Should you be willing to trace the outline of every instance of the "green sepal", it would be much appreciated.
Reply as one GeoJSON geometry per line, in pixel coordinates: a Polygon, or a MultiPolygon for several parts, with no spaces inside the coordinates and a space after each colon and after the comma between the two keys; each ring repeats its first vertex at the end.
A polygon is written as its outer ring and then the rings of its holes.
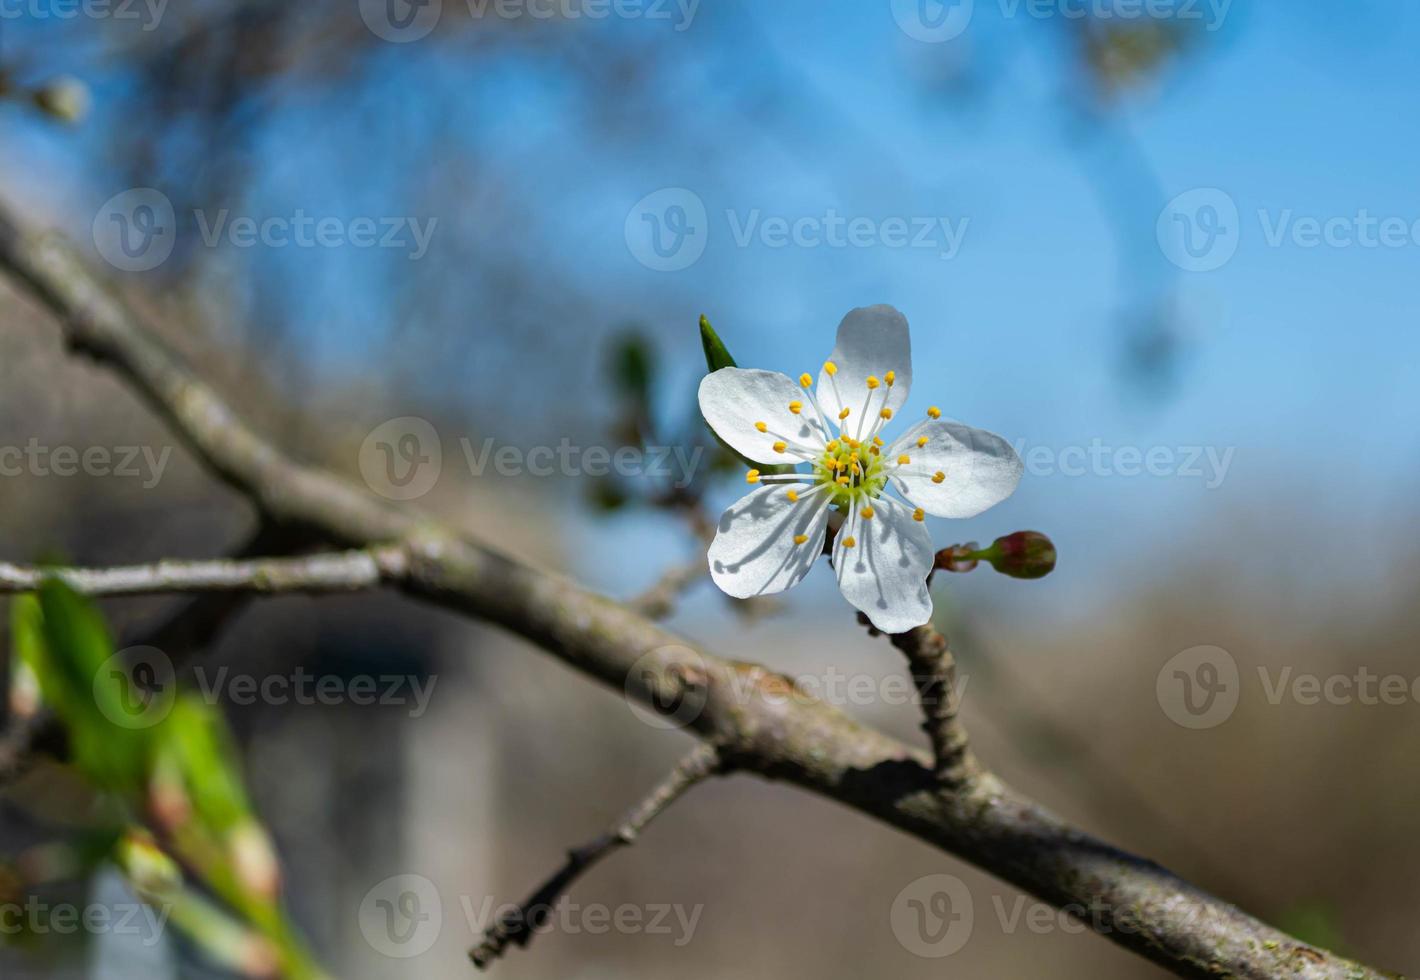
{"type": "Polygon", "coordinates": [[[699,320],[700,335],[707,365],[707,373],[712,373],[726,367],[737,367],[735,361],[705,315],[702,314],[699,320]]]}

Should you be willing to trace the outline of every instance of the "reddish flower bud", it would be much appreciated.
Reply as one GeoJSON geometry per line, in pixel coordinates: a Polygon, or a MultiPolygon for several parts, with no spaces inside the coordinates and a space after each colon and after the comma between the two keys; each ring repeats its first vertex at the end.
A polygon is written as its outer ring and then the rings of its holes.
{"type": "Polygon", "coordinates": [[[964,544],[955,545],[939,550],[935,557],[934,568],[952,572],[969,572],[975,569],[978,563],[978,545],[975,541],[964,544]]]}
{"type": "Polygon", "coordinates": [[[979,554],[993,565],[996,571],[1015,578],[1032,579],[1043,577],[1051,572],[1056,565],[1057,553],[1052,541],[1044,534],[1032,531],[1020,531],[994,540],[991,547],[979,554]]]}
{"type": "Polygon", "coordinates": [[[150,815],[161,828],[170,833],[176,832],[184,826],[192,816],[192,804],[180,777],[170,760],[160,760],[150,781],[148,796],[148,807],[150,815]]]}

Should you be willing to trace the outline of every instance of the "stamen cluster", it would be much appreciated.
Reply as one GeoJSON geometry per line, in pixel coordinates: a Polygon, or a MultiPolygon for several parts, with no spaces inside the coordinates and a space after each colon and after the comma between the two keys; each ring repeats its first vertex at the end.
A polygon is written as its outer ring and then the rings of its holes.
{"type": "Polygon", "coordinates": [[[823,455],[813,464],[814,479],[821,485],[829,485],[833,504],[846,513],[852,503],[873,499],[881,494],[887,480],[887,473],[881,457],[882,440],[874,437],[873,444],[865,445],[859,441],[844,435],[826,445],[823,455]]]}

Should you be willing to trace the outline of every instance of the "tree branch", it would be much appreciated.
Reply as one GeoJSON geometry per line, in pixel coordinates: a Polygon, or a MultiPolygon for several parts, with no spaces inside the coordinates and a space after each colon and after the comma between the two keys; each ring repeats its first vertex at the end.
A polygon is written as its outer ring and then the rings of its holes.
{"type": "Polygon", "coordinates": [[[45,578],[58,578],[79,593],[94,597],[132,596],[177,593],[229,593],[252,594],[355,592],[398,581],[404,574],[407,560],[402,549],[394,545],[370,549],[287,558],[223,559],[200,561],[165,560],[150,564],[105,568],[39,568],[18,566],[0,562],[0,594],[35,591],[45,578]]]}
{"type": "Polygon", "coordinates": [[[957,717],[960,701],[956,683],[955,661],[946,638],[930,623],[905,633],[890,636],[890,642],[906,656],[911,676],[919,696],[919,703],[924,715],[923,729],[927,734],[934,756],[934,775],[946,790],[955,790],[965,784],[979,768],[969,749],[968,735],[957,717]]]}
{"type": "Polygon", "coordinates": [[[470,951],[470,958],[479,969],[485,969],[504,954],[509,944],[526,947],[540,926],[544,923],[558,899],[569,890],[573,883],[614,850],[633,844],[646,826],[693,786],[720,770],[719,755],[712,746],[701,744],[685,756],[662,781],[611,829],[588,843],[569,851],[566,863],[521,904],[502,915],[494,925],[487,929],[480,944],[470,951]]]}
{"type": "MultiPolygon", "coordinates": [[[[124,639],[124,646],[145,645],[164,650],[176,661],[193,659],[213,643],[223,628],[246,608],[256,594],[237,592],[211,592],[182,605],[157,625],[147,626],[139,633],[124,639]]],[[[253,533],[226,557],[236,560],[284,557],[302,552],[319,544],[321,539],[309,533],[261,520],[253,533]]]]}
{"type": "Polygon", "coordinates": [[[793,689],[793,682],[762,667],[715,657],[630,610],[559,577],[534,570],[405,510],[396,510],[327,472],[295,464],[241,423],[210,387],[193,377],[55,237],[28,235],[0,212],[0,268],[8,268],[57,315],[71,343],[118,370],[220,478],[255,501],[262,512],[284,522],[312,528],[345,547],[404,540],[410,561],[402,585],[410,594],[507,627],[592,677],[652,704],[691,692],[702,706],[686,726],[721,749],[725,764],[789,782],[844,803],[968,861],[1077,916],[1106,937],[1184,977],[1379,978],[1376,971],[1299,942],[1149,862],[1108,845],[1065,823],[984,770],[969,775],[953,792],[943,792],[930,758],[793,689]]]}

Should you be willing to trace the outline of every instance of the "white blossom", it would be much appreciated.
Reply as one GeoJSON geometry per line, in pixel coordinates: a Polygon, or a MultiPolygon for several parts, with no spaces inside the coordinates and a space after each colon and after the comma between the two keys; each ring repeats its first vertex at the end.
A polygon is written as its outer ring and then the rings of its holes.
{"type": "Polygon", "coordinates": [[[909,330],[904,316],[891,306],[880,305],[852,310],[839,325],[836,347],[815,381],[808,373],[795,380],[776,372],[725,367],[706,376],[698,389],[701,412],[716,434],[743,457],[763,465],[795,464],[795,473],[765,474],[750,469],[746,480],[757,487],[723,513],[708,554],[712,579],[727,594],[742,598],[781,592],[802,580],[824,549],[831,509],[843,515],[830,555],[842,594],[880,630],[897,634],[928,622],[933,607],[926,583],[935,554],[924,516],[963,518],[978,514],[1012,494],[1024,470],[1016,451],[1000,436],[944,419],[935,406],[890,444],[879,434],[907,401],[912,376],[909,330]],[[905,502],[884,494],[890,486],[905,502]]]}

